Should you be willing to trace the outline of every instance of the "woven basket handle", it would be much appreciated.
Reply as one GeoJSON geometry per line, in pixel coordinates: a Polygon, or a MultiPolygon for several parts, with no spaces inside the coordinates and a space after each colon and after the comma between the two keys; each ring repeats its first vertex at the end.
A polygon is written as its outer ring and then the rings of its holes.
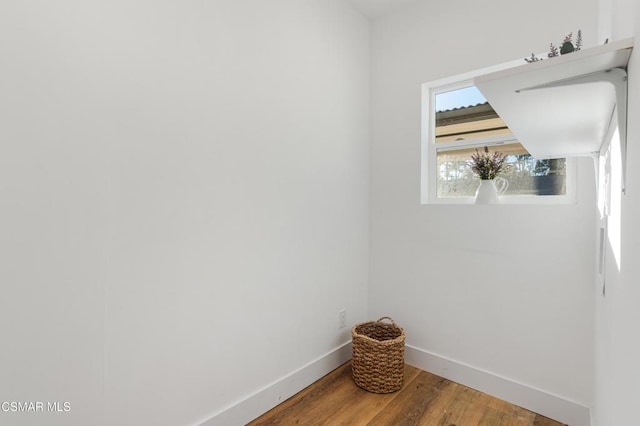
{"type": "Polygon", "coordinates": [[[386,317],[382,317],[376,322],[381,322],[386,319],[390,321],[393,326],[396,327],[397,325],[393,319],[391,317],[385,316],[386,317]]]}

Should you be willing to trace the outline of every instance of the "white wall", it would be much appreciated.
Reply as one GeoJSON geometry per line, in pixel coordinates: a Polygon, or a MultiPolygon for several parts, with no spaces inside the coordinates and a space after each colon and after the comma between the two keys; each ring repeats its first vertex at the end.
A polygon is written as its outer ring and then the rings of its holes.
{"type": "MultiPolygon", "coordinates": [[[[637,364],[640,357],[640,342],[638,338],[638,325],[640,321],[640,267],[637,258],[640,248],[640,227],[638,221],[640,214],[640,175],[637,166],[640,161],[640,125],[635,118],[640,110],[640,55],[636,46],[632,53],[628,68],[628,118],[627,161],[628,167],[626,195],[621,197],[621,214],[615,215],[608,220],[620,222],[619,265],[615,259],[611,243],[606,244],[607,267],[605,277],[606,295],[602,296],[602,283],[598,281],[595,291],[597,304],[596,315],[595,390],[593,424],[598,426],[638,424],[638,415],[634,408],[640,398],[640,369],[637,364]]],[[[610,12],[601,16],[601,37],[609,37],[614,41],[634,36],[636,45],[640,39],[640,7],[635,0],[600,0],[600,8],[610,12]]]]}
{"type": "Polygon", "coordinates": [[[591,403],[593,336],[593,276],[595,209],[595,184],[591,160],[579,161],[577,204],[559,206],[490,206],[420,205],[420,84],[546,51],[550,41],[558,44],[567,33],[582,29],[586,47],[596,45],[597,2],[567,1],[518,2],[503,0],[488,4],[471,0],[432,2],[424,0],[372,23],[372,105],[371,216],[370,317],[390,315],[407,328],[407,344],[428,352],[588,407],[591,403]]]}
{"type": "Polygon", "coordinates": [[[4,324],[0,362],[0,401],[69,401],[71,413],[0,414],[0,423],[86,425],[190,424],[206,418],[338,347],[350,338],[348,329],[338,329],[338,310],[347,308],[349,323],[365,320],[367,299],[368,257],[369,23],[340,0],[150,1],[21,0],[0,2],[0,51],[3,77],[0,81],[0,284],[0,323],[4,324]]]}

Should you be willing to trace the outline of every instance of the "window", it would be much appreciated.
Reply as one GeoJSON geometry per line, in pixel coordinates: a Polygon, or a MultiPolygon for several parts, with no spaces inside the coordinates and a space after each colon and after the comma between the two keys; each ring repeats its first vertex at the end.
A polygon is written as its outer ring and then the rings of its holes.
{"type": "Polygon", "coordinates": [[[471,154],[486,147],[492,152],[497,151],[506,155],[507,170],[501,175],[510,182],[502,200],[507,203],[548,203],[567,202],[572,194],[572,162],[566,158],[536,159],[531,156],[471,81],[466,81],[443,85],[431,84],[423,88],[423,162],[422,201],[430,203],[472,203],[479,183],[468,165],[471,154]]]}

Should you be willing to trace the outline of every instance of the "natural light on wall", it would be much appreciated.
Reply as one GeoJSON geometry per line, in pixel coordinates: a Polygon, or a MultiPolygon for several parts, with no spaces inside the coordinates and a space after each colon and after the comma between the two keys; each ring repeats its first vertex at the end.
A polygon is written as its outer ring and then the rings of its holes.
{"type": "MultiPolygon", "coordinates": [[[[602,151],[600,159],[598,204],[602,221],[604,225],[605,233],[618,270],[620,272],[621,264],[621,212],[622,190],[622,160],[620,140],[618,130],[616,129],[606,150],[602,151]]],[[[607,247],[601,246],[602,251],[601,256],[603,256],[607,247]]]]}

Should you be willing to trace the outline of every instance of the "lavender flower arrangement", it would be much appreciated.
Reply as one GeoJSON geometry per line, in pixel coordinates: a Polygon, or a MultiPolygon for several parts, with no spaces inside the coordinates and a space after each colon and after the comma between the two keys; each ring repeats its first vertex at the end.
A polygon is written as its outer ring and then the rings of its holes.
{"type": "Polygon", "coordinates": [[[504,154],[497,152],[489,153],[489,149],[485,146],[483,152],[478,152],[477,148],[475,153],[471,155],[471,160],[467,163],[475,175],[482,180],[493,180],[502,172],[506,169],[507,165],[505,163],[506,157],[504,154]]]}

